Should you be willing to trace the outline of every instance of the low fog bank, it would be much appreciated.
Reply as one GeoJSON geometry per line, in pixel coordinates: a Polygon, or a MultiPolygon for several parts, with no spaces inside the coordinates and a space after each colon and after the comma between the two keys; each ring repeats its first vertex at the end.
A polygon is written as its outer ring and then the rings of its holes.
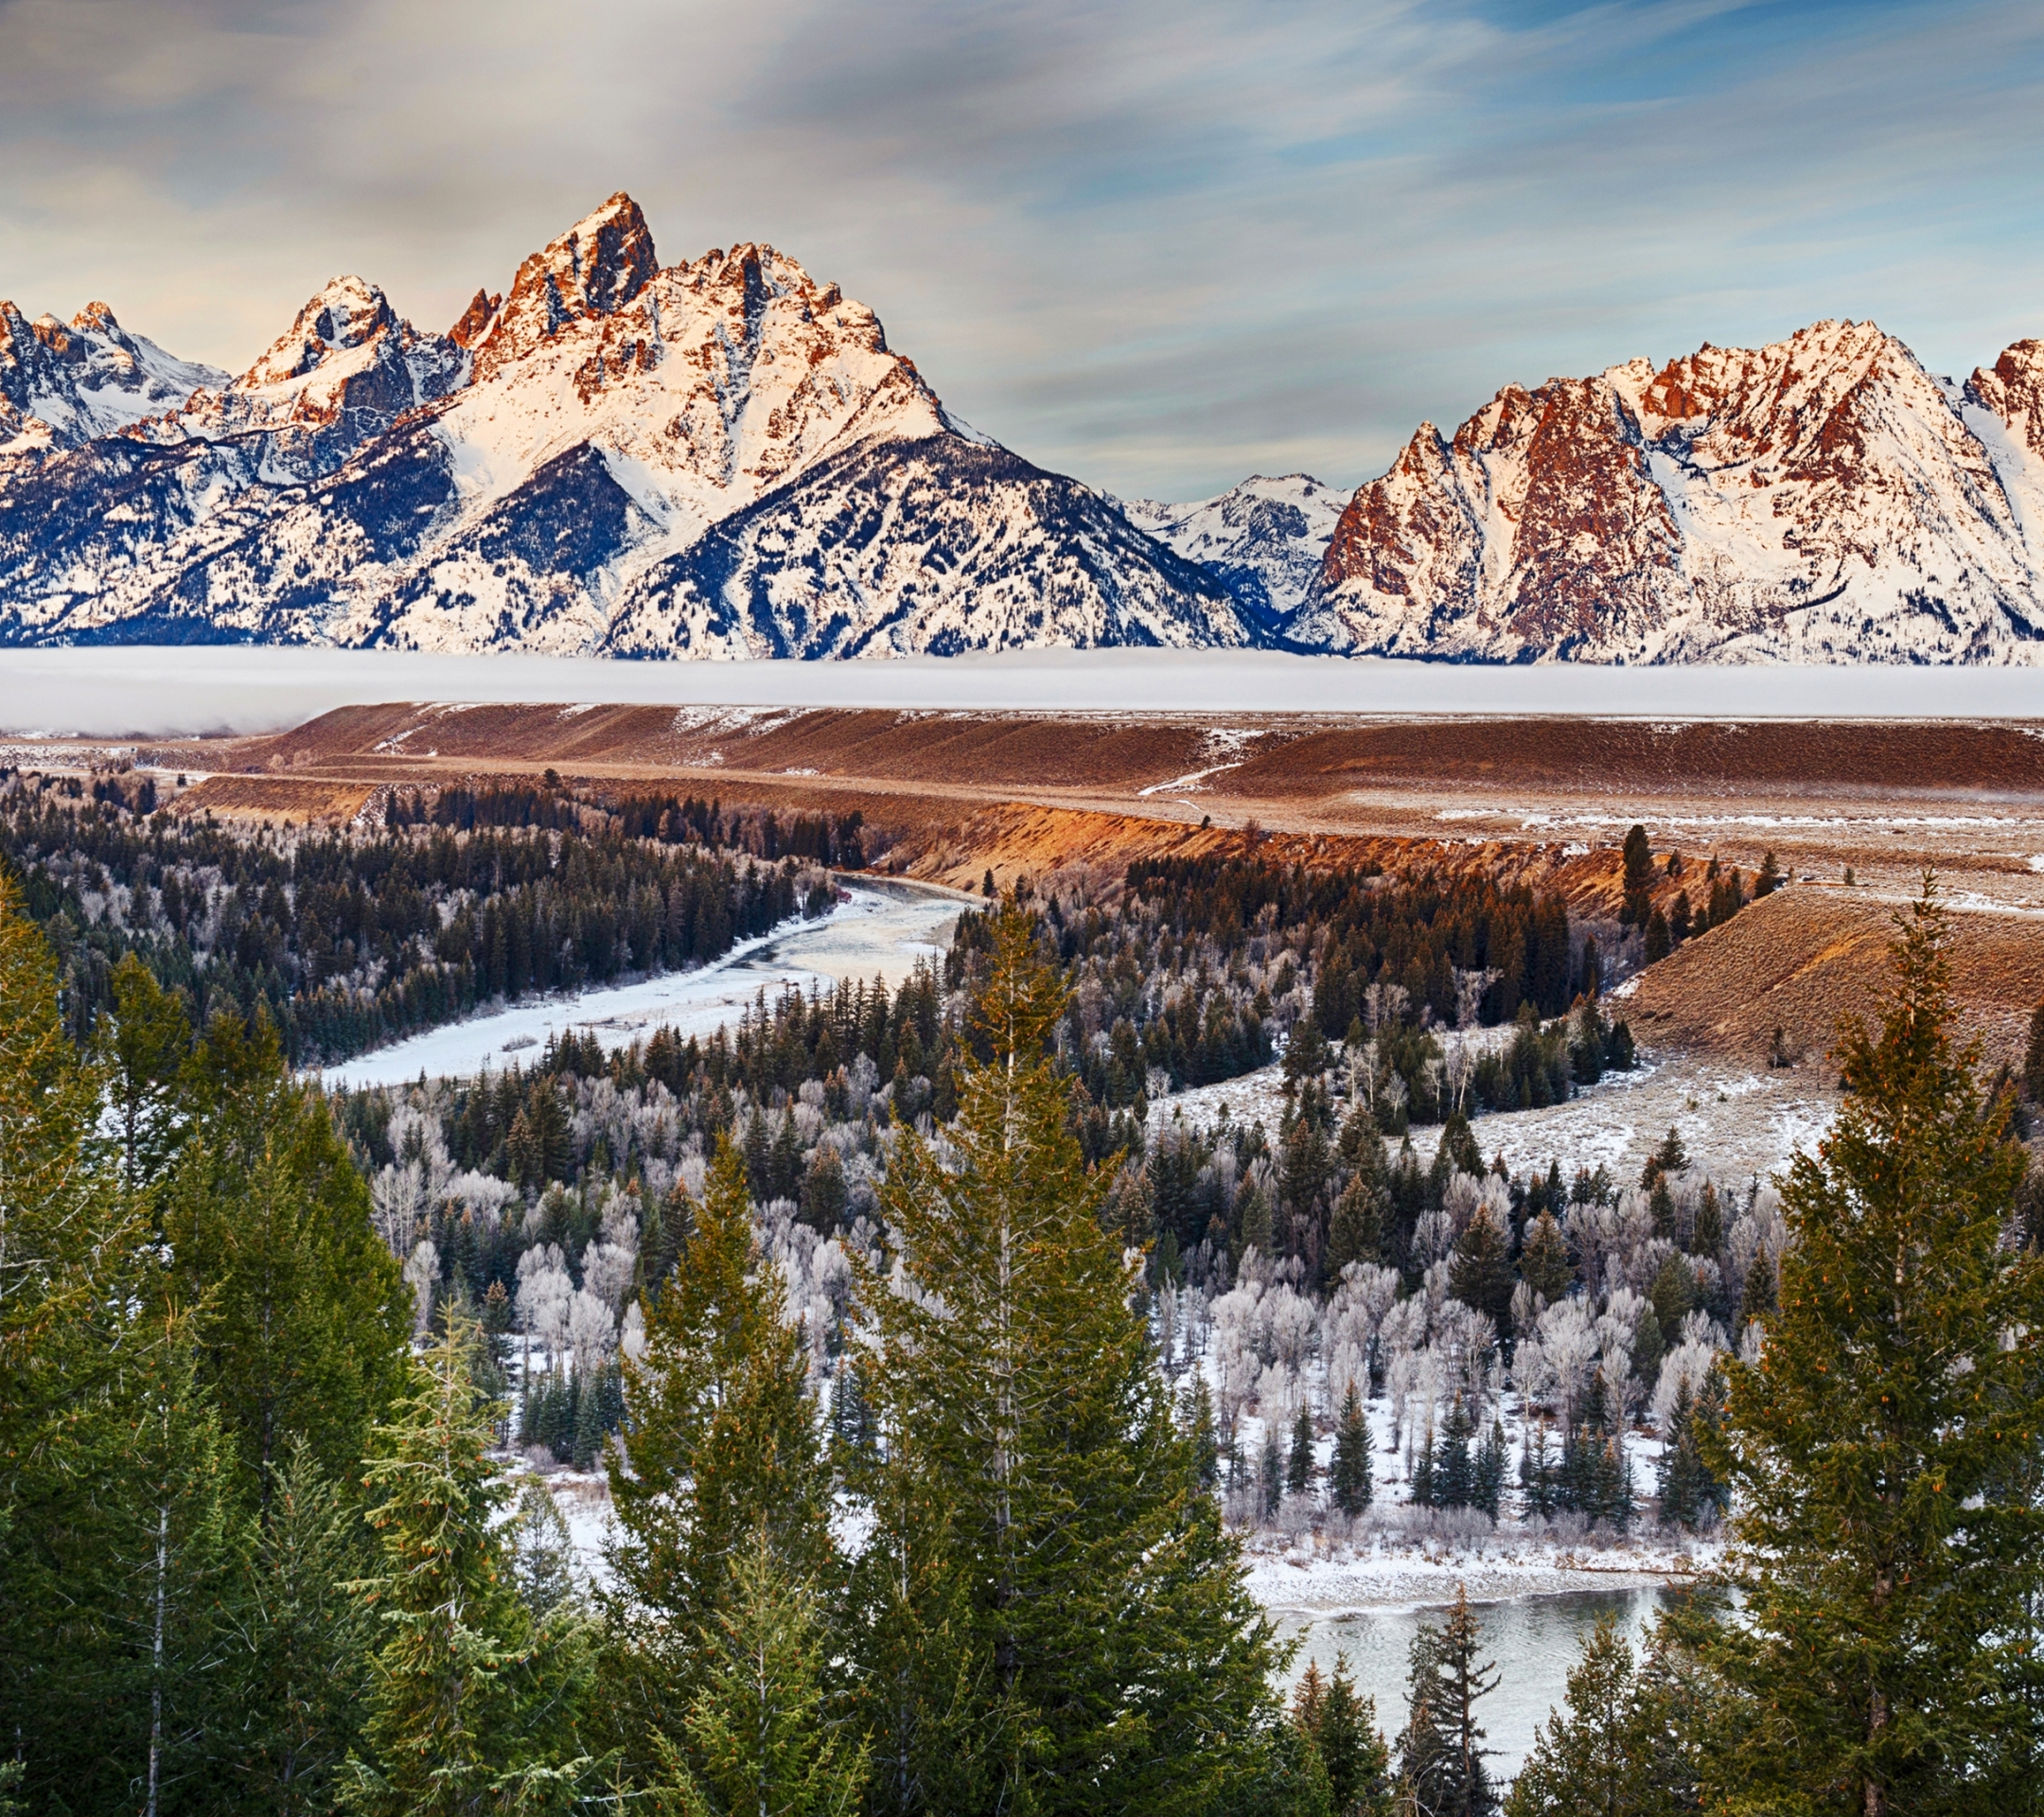
{"type": "Polygon", "coordinates": [[[632,662],[498,654],[476,656],[217,645],[0,650],[0,732],[109,738],[258,732],[287,728],[341,706],[397,700],[1021,711],[1621,715],[1658,718],[2044,718],[2044,676],[2033,669],[1917,668],[1482,666],[1234,651],[1054,650],[868,662],[632,662]]]}

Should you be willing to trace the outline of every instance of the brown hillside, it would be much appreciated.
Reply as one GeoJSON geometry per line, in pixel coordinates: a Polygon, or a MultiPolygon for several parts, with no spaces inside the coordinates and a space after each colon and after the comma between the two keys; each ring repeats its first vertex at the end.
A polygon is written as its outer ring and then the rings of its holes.
{"type": "MultiPolygon", "coordinates": [[[[1754,1063],[1766,1059],[1778,1026],[1788,1050],[1806,1063],[1823,1063],[1846,1017],[1871,1018],[1888,979],[1888,947],[1894,935],[1894,906],[1829,889],[1795,888],[1752,905],[1730,922],[1692,941],[1643,975],[1624,1012],[1640,1039],[1653,1046],[1703,1049],[1754,1063]]],[[[1982,1038],[1990,1064],[2019,1063],[2031,1012],[2044,997],[2044,923],[1956,913],[1951,918],[1953,984],[1965,1031],[1982,1038]]]]}

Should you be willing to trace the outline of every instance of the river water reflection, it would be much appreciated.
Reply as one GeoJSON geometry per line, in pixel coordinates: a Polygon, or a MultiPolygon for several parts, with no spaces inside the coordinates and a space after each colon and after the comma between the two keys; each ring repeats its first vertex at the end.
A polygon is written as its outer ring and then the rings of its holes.
{"type": "MultiPolygon", "coordinates": [[[[1608,1592],[1579,1592],[1528,1596],[1474,1605],[1482,1632],[1483,1657],[1495,1663],[1500,1672],[1497,1690],[1477,1706],[1494,1757],[1489,1763],[1494,1782],[1502,1784],[1519,1770],[1549,1711],[1563,1702],[1567,1673],[1577,1661],[1581,1642],[1602,1614],[1613,1614],[1636,1649],[1664,1596],[1654,1588],[1608,1592]]],[[[1325,1674],[1333,1671],[1337,1653],[1344,1653],[1360,1695],[1375,1698],[1378,1725],[1394,1743],[1407,1715],[1405,1677],[1412,1637],[1421,1621],[1438,1627],[1446,1612],[1439,1608],[1369,1610],[1311,1616],[1290,1613],[1277,1616],[1282,1634],[1303,1642],[1292,1670],[1295,1680],[1313,1659],[1325,1674]]]]}

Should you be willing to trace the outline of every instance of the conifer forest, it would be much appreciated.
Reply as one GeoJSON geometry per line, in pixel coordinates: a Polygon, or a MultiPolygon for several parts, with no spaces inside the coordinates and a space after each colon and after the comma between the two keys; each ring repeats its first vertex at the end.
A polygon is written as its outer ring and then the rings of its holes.
{"type": "Polygon", "coordinates": [[[608,1043],[567,1033],[479,1076],[325,1091],[314,1070],[502,1001],[685,970],[834,909],[889,840],[859,816],[524,785],[391,794],[370,823],[317,833],[172,818],[131,778],[79,783],[0,775],[0,1813],[560,1813],[1556,1817],[1568,1813],[2020,1813],[2044,1798],[2044,1203],[2023,1145],[2044,1080],[2044,1009],[2026,1068],[1992,1074],[1960,1030],[1938,883],[1894,915],[1885,990],[1842,1039],[1831,1132],[1773,1178],[1737,1177],[1670,1130],[1642,1170],[1506,1160],[1488,1120],[1571,1101],[1643,1063],[1611,971],[1664,958],[1776,886],[1716,867],[1667,911],[1630,841],[1623,921],[1590,930],[1560,897],[1479,872],[1320,868],[1242,856],[1138,861],[1112,880],[988,889],[908,978],[759,996],[722,1030],[608,1043]],[[1487,1744],[1487,1702],[1503,1679],[1468,1596],[1418,1623],[1401,1717],[1362,1690],[1347,1659],[1305,1665],[1249,1584],[1255,1547],[1535,1542],[1584,1554],[1629,1535],[1697,1562],[1642,1635],[1597,1623],[1516,1772],[1487,1744]],[[1184,1092],[1269,1079],[1276,1116],[1172,1117],[1184,1092]]]}

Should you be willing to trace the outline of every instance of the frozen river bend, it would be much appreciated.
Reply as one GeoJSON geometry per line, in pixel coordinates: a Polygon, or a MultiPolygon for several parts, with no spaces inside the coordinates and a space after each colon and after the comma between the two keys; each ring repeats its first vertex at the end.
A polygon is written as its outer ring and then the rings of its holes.
{"type": "Polygon", "coordinates": [[[771,1001],[785,987],[828,989],[837,981],[883,976],[892,988],[921,961],[943,951],[965,900],[949,890],[889,880],[840,881],[850,898],[815,922],[790,922],[763,939],[743,943],[723,959],[691,971],[663,974],[633,984],[534,999],[423,1033],[326,1070],[322,1080],[330,1090],[403,1084],[426,1077],[464,1077],[533,1058],[551,1034],[592,1032],[608,1050],[643,1040],[663,1025],[698,1036],[733,1023],[763,988],[771,1001]]]}

